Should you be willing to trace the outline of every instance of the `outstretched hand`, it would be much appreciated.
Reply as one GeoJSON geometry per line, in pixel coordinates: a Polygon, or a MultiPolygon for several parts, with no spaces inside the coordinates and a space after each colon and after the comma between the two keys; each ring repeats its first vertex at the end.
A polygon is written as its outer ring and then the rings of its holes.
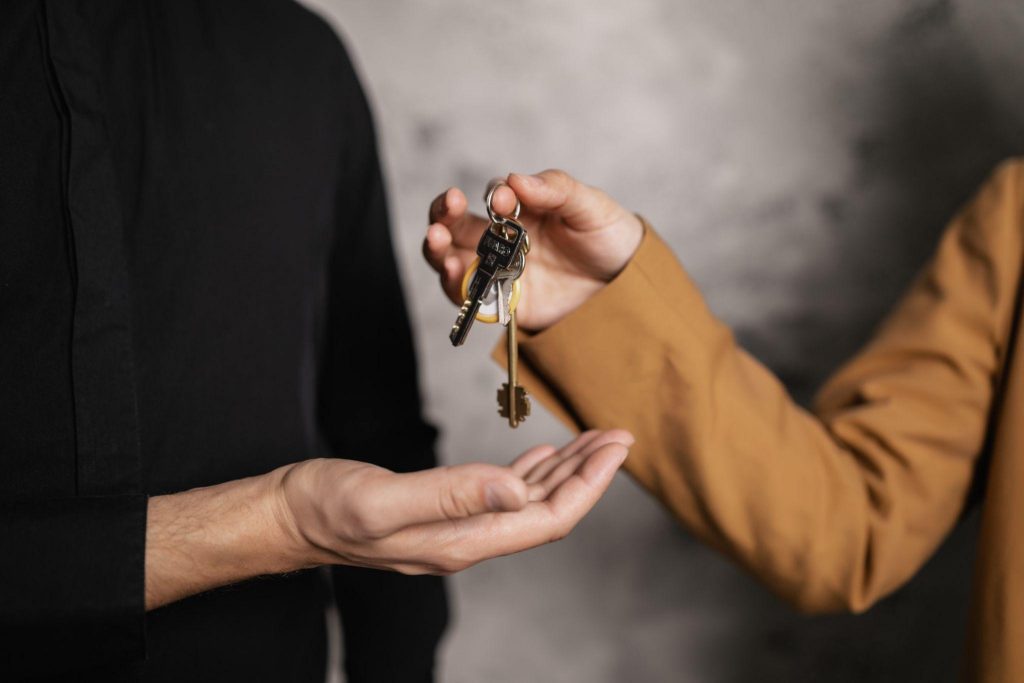
{"type": "Polygon", "coordinates": [[[315,550],[311,564],[345,564],[393,570],[411,574],[449,574],[496,556],[510,554],[563,538],[601,498],[634,442],[628,431],[587,431],[561,449],[543,445],[527,451],[508,467],[477,463],[399,474],[361,462],[331,459],[305,461],[292,467],[282,479],[283,514],[297,542],[315,550]]]}
{"type": "MultiPolygon", "coordinates": [[[[523,294],[517,310],[517,322],[526,330],[539,331],[553,324],[573,311],[622,271],[639,245],[644,231],[640,220],[601,190],[584,185],[562,171],[550,170],[534,175],[509,174],[506,187],[500,187],[494,192],[493,207],[500,215],[511,215],[518,197],[522,205],[520,220],[530,233],[531,249],[522,279],[523,294]]],[[[469,212],[465,194],[459,188],[451,188],[434,199],[430,207],[428,227],[423,246],[424,257],[440,276],[442,287],[452,301],[461,305],[461,283],[466,270],[473,261],[477,244],[488,223],[487,219],[469,212]]]]}

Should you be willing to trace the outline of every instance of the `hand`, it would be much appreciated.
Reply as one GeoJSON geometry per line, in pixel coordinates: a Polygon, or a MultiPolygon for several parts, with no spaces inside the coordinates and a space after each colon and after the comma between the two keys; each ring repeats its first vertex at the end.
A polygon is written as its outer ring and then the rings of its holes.
{"type": "Polygon", "coordinates": [[[366,463],[332,459],[310,460],[292,466],[280,481],[284,516],[295,540],[313,550],[309,564],[344,564],[392,570],[410,574],[450,574],[492,557],[513,553],[564,538],[598,501],[626,456],[633,439],[626,431],[588,431],[560,450],[545,445],[526,452],[509,467],[475,463],[399,475],[366,463]]]}
{"type": "MultiPolygon", "coordinates": [[[[584,185],[562,171],[549,170],[533,176],[510,174],[507,179],[508,186],[496,189],[492,203],[495,211],[503,216],[512,214],[517,196],[522,205],[521,221],[530,233],[531,249],[521,281],[522,295],[517,311],[517,323],[526,330],[539,331],[553,324],[577,308],[621,272],[639,246],[644,231],[640,220],[601,190],[584,185]]],[[[439,274],[444,292],[458,305],[462,305],[461,284],[466,270],[476,256],[475,248],[489,221],[468,211],[466,196],[457,188],[450,188],[431,203],[428,227],[423,247],[424,257],[439,274]]]]}

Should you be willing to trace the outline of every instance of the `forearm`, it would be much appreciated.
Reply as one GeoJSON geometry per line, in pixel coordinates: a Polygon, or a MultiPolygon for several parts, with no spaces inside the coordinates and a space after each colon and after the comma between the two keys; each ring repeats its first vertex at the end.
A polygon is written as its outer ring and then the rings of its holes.
{"type": "Polygon", "coordinates": [[[793,404],[778,381],[736,347],[727,329],[704,309],[699,295],[680,268],[663,263],[672,256],[652,233],[644,247],[620,279],[567,319],[524,343],[524,383],[546,403],[554,398],[562,412],[584,430],[610,422],[624,425],[638,438],[628,471],[698,537],[733,557],[780,594],[808,609],[837,609],[862,599],[856,576],[861,574],[868,535],[868,499],[854,461],[834,442],[822,424],[793,404]]]}
{"type": "Polygon", "coordinates": [[[564,536],[600,498],[625,457],[631,437],[620,431],[610,431],[572,442],[559,451],[547,446],[530,450],[521,457],[533,460],[553,458],[570,462],[575,468],[558,467],[543,484],[528,485],[517,468],[475,463],[401,474],[363,462],[328,458],[305,460],[264,475],[149,499],[146,533],[144,596],[146,610],[207,590],[248,578],[326,564],[345,564],[414,574],[455,572],[488,558],[523,550],[564,536]]]}
{"type": "Polygon", "coordinates": [[[283,497],[282,480],[290,465],[262,475],[149,499],[146,532],[145,573],[145,608],[150,610],[200,592],[257,576],[292,571],[318,563],[313,551],[302,539],[290,518],[283,497]]]}
{"type": "Polygon", "coordinates": [[[621,277],[570,317],[523,344],[523,380],[583,429],[613,422],[633,431],[638,441],[628,469],[695,533],[733,556],[779,592],[807,609],[862,609],[904,582],[932,552],[959,516],[982,441],[999,359],[997,348],[1008,330],[1019,279],[1019,207],[1004,172],[952,227],[934,261],[872,344],[828,385],[816,418],[794,405],[773,375],[737,347],[727,329],[707,310],[697,290],[664,245],[647,243],[621,277]]]}

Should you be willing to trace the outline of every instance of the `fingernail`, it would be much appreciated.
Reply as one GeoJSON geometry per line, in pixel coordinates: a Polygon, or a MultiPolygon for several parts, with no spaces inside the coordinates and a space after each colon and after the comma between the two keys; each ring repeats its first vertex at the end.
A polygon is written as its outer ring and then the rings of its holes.
{"type": "Polygon", "coordinates": [[[512,489],[502,482],[490,482],[485,487],[485,499],[488,509],[495,512],[516,510],[521,507],[519,497],[512,489]]]}

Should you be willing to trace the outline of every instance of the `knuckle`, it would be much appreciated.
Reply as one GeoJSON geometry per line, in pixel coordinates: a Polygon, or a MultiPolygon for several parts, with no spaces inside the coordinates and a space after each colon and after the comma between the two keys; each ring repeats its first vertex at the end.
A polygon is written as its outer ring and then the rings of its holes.
{"type": "Polygon", "coordinates": [[[574,176],[561,169],[553,169],[553,177],[554,183],[561,191],[567,195],[571,194],[577,189],[578,183],[574,176]]]}
{"type": "Polygon", "coordinates": [[[438,489],[438,508],[440,512],[446,519],[453,520],[464,518],[472,515],[475,507],[473,503],[473,494],[467,491],[465,486],[460,486],[457,477],[450,468],[445,468],[446,482],[438,489]]]}
{"type": "Polygon", "coordinates": [[[572,177],[564,170],[560,168],[551,168],[543,172],[544,175],[548,176],[549,180],[556,183],[565,184],[572,180],[572,177]]]}
{"type": "Polygon", "coordinates": [[[470,516],[472,510],[470,506],[467,502],[463,493],[450,487],[446,487],[439,492],[439,508],[442,515],[449,520],[454,520],[464,518],[470,516]]]}

